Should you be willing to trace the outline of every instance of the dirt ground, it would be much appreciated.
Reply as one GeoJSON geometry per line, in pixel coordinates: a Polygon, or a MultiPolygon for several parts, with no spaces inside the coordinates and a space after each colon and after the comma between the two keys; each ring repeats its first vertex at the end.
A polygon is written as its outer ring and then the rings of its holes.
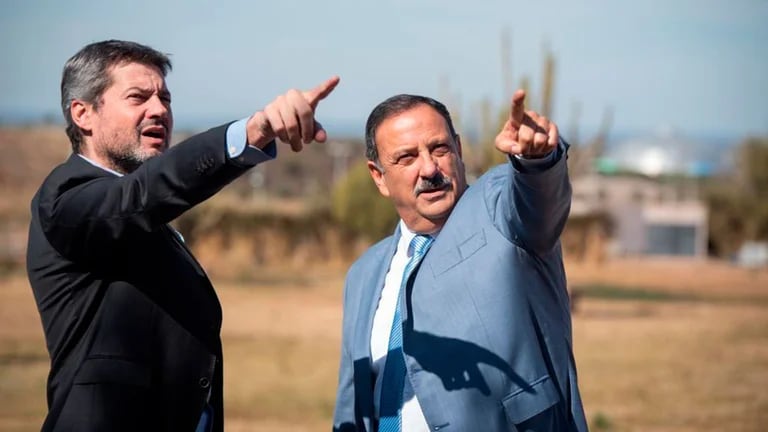
{"type": "MultiPolygon", "coordinates": [[[[768,271],[747,271],[719,262],[621,260],[593,266],[568,264],[570,285],[580,292],[573,319],[575,351],[584,403],[593,431],[764,431],[768,419],[768,271]],[[676,295],[616,295],[638,291],[676,295]],[[608,291],[591,291],[583,287],[595,286],[609,287],[608,291]]],[[[228,431],[330,431],[338,363],[343,268],[306,273],[273,271],[256,281],[242,282],[215,281],[224,311],[225,383],[226,422],[228,431]]],[[[40,322],[25,276],[13,274],[0,281],[0,431],[38,431],[45,412],[45,383],[48,365],[40,322]]]]}

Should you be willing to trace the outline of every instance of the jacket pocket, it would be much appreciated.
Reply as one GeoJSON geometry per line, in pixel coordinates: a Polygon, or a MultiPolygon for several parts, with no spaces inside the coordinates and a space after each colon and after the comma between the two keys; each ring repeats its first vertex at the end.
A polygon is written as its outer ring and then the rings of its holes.
{"type": "Polygon", "coordinates": [[[114,358],[89,358],[81,366],[74,379],[74,384],[98,384],[103,383],[124,384],[142,387],[149,387],[150,383],[150,372],[148,368],[142,365],[126,359],[114,358]]]}
{"type": "Polygon", "coordinates": [[[457,241],[455,246],[445,251],[435,260],[430,260],[432,271],[435,276],[439,276],[467,259],[486,245],[485,231],[481,229],[461,241],[457,241]]]}
{"type": "Polygon", "coordinates": [[[525,389],[519,389],[505,397],[502,401],[503,407],[509,421],[514,424],[518,424],[546,410],[556,404],[561,399],[555,385],[549,375],[545,375],[535,380],[525,389]]]}

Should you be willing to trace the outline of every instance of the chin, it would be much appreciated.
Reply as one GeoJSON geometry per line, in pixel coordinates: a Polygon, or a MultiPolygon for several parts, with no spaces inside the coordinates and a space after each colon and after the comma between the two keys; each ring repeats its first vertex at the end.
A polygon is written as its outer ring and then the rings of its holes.
{"type": "Polygon", "coordinates": [[[437,216],[442,214],[449,213],[455,204],[455,198],[453,194],[447,193],[434,200],[424,202],[423,206],[424,214],[433,214],[437,216]]]}
{"type": "Polygon", "coordinates": [[[442,225],[450,214],[453,208],[453,202],[440,202],[438,206],[436,206],[426,209],[427,211],[421,213],[424,218],[439,224],[442,225]]]}
{"type": "Polygon", "coordinates": [[[162,147],[152,147],[148,149],[145,151],[142,159],[146,160],[160,155],[164,153],[167,149],[167,145],[162,147]]]}

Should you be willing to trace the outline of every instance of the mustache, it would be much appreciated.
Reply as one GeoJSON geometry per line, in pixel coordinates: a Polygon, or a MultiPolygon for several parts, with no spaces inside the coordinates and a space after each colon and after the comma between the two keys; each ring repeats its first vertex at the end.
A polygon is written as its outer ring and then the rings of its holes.
{"type": "Polygon", "coordinates": [[[430,178],[425,178],[421,179],[414,189],[414,195],[418,195],[423,192],[431,190],[443,189],[444,188],[452,185],[450,178],[438,172],[436,175],[430,178]]]}

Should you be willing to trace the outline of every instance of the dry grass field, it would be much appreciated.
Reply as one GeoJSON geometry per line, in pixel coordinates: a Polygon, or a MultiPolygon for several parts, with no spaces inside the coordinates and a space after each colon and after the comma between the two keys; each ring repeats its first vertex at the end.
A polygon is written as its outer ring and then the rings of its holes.
{"type": "MultiPolygon", "coordinates": [[[[568,264],[571,285],[580,293],[574,318],[575,347],[584,402],[593,431],[765,431],[768,426],[768,271],[749,271],[714,262],[666,261],[613,261],[598,267],[568,264]]],[[[228,431],[330,431],[337,367],[343,269],[329,269],[308,274],[273,271],[249,282],[216,281],[224,311],[225,383],[228,431]]],[[[41,328],[31,293],[23,275],[11,275],[0,281],[0,431],[37,431],[45,411],[44,389],[48,364],[41,328]]]]}

